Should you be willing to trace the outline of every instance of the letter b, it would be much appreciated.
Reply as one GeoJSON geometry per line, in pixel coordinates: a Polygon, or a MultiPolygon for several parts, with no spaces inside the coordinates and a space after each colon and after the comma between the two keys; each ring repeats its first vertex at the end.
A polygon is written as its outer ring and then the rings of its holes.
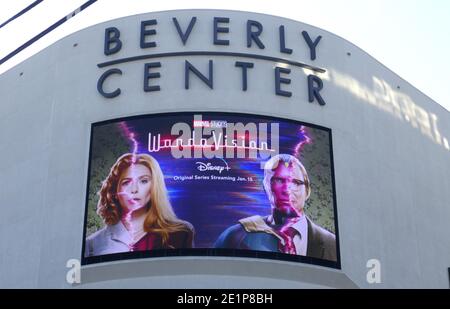
{"type": "Polygon", "coordinates": [[[113,27],[112,27],[105,29],[104,53],[106,55],[111,55],[118,52],[121,48],[122,47],[122,43],[120,39],[120,32],[117,28],[113,27]]]}

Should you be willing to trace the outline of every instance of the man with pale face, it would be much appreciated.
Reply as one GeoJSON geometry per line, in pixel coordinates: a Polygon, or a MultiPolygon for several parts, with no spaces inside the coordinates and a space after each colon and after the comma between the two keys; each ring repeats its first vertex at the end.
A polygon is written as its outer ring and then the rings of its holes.
{"type": "Polygon", "coordinates": [[[266,217],[254,216],[239,220],[239,224],[230,227],[221,234],[215,244],[216,248],[228,248],[279,252],[287,254],[301,255],[334,261],[336,261],[336,242],[335,235],[312,222],[305,213],[305,204],[310,195],[311,189],[308,175],[302,163],[296,157],[286,154],[280,154],[270,159],[265,166],[263,186],[271,206],[271,215],[266,217]]]}
{"type": "Polygon", "coordinates": [[[271,194],[273,195],[273,213],[275,218],[290,218],[299,217],[302,215],[306,197],[305,179],[299,167],[290,163],[285,163],[283,162],[275,168],[274,173],[270,181],[271,194]]]}

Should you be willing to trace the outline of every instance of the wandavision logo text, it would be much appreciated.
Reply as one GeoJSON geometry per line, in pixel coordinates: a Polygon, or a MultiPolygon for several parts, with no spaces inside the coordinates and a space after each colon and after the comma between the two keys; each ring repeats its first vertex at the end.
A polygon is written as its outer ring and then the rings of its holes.
{"type": "MultiPolygon", "coordinates": [[[[148,132],[148,151],[151,153],[165,150],[169,150],[174,158],[238,158],[267,159],[279,153],[279,123],[260,123],[228,123],[224,126],[194,126],[194,128],[186,122],[178,122],[173,125],[171,129],[171,136],[166,138],[159,133],[148,132]]],[[[202,119],[202,115],[194,115],[194,123],[205,123],[202,119]]]]}

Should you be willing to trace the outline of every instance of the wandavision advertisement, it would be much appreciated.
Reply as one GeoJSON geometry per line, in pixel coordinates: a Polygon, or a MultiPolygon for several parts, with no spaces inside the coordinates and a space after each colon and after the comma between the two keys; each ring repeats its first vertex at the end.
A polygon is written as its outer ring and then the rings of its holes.
{"type": "Polygon", "coordinates": [[[138,258],[162,256],[193,256],[197,255],[247,257],[288,260],[340,268],[336,206],[330,129],[291,120],[256,115],[210,112],[184,112],[146,115],[106,121],[92,124],[82,259],[83,264],[138,258]]]}

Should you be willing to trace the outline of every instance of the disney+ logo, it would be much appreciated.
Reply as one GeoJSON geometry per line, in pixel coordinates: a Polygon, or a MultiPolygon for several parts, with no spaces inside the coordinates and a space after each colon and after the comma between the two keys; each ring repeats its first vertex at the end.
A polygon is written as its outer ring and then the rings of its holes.
{"type": "Polygon", "coordinates": [[[224,170],[228,171],[232,170],[231,169],[228,165],[226,161],[224,159],[220,159],[224,162],[224,165],[214,165],[210,162],[205,163],[203,162],[196,162],[197,168],[198,170],[202,172],[211,171],[217,171],[220,175],[224,170]]]}

